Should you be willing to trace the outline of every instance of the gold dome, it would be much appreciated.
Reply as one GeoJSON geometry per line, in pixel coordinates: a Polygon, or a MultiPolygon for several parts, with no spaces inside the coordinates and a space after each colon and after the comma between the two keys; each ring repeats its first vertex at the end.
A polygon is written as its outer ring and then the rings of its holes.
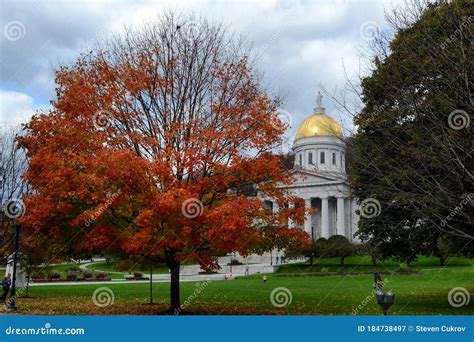
{"type": "Polygon", "coordinates": [[[342,136],[342,130],[340,125],[334,119],[327,115],[323,113],[318,113],[312,115],[304,120],[302,124],[298,127],[295,139],[298,139],[315,136],[335,136],[339,137],[342,136]]]}
{"type": "Polygon", "coordinates": [[[342,137],[342,129],[340,125],[332,118],[324,113],[324,109],[322,106],[322,96],[319,91],[316,100],[317,106],[314,110],[314,114],[305,119],[302,124],[298,128],[296,134],[295,140],[308,137],[317,136],[333,136],[342,137]]]}

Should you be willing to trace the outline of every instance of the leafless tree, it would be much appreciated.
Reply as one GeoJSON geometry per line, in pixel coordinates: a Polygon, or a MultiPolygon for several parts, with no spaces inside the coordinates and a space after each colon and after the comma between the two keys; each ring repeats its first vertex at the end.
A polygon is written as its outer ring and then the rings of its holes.
{"type": "Polygon", "coordinates": [[[0,256],[3,262],[10,253],[15,236],[13,229],[13,219],[8,213],[9,210],[25,210],[19,207],[14,208],[11,206],[22,206],[21,200],[30,190],[30,186],[21,178],[22,174],[26,171],[28,162],[25,154],[23,150],[18,148],[16,138],[21,132],[21,127],[3,123],[0,132],[0,183],[2,198],[2,206],[3,210],[0,214],[0,232],[1,236],[0,243],[0,256]]]}

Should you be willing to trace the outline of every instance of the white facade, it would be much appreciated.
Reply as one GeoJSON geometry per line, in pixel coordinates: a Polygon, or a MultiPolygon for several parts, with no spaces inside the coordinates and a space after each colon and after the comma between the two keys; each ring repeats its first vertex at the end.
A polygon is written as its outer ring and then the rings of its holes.
{"type": "MultiPolygon", "coordinates": [[[[328,238],[333,235],[343,235],[351,241],[359,241],[354,237],[358,224],[357,205],[351,197],[351,191],[347,179],[345,160],[345,145],[342,135],[342,130],[337,122],[325,114],[321,104],[321,95],[318,95],[315,113],[305,121],[299,129],[293,147],[295,158],[293,173],[294,182],[289,186],[282,187],[292,194],[305,200],[305,208],[313,208],[315,212],[306,215],[304,227],[298,227],[303,229],[315,240],[321,237],[328,238]],[[337,132],[333,133],[325,126],[329,124],[337,132]]],[[[266,204],[276,210],[276,204],[271,199],[266,198],[266,204]]],[[[295,225],[291,221],[289,225],[295,225]]]]}

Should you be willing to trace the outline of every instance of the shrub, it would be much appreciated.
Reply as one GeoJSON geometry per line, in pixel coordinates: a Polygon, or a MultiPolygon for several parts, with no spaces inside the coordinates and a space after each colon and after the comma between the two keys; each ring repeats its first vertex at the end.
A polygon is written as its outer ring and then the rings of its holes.
{"type": "Polygon", "coordinates": [[[355,250],[353,244],[345,237],[341,235],[332,235],[327,241],[327,256],[334,257],[339,257],[342,265],[344,265],[344,259],[353,255],[355,250]]]}
{"type": "Polygon", "coordinates": [[[67,273],[67,280],[75,280],[77,279],[77,275],[79,273],[75,270],[68,270],[67,273]]]}
{"type": "Polygon", "coordinates": [[[314,254],[316,257],[323,258],[327,257],[328,251],[328,244],[326,239],[324,238],[320,238],[316,240],[313,245],[314,250],[314,254]]]}
{"type": "Polygon", "coordinates": [[[88,270],[84,270],[83,273],[83,278],[92,278],[93,276],[93,272],[88,270]]]}
{"type": "Polygon", "coordinates": [[[48,274],[49,275],[44,268],[39,268],[37,269],[33,269],[31,272],[30,276],[32,279],[37,278],[48,278],[48,274]]]}
{"type": "Polygon", "coordinates": [[[55,270],[51,270],[49,273],[49,278],[52,279],[60,279],[61,277],[61,275],[59,271],[55,270]]]}
{"type": "Polygon", "coordinates": [[[106,278],[107,273],[103,271],[95,271],[95,277],[98,278],[106,278]]]}

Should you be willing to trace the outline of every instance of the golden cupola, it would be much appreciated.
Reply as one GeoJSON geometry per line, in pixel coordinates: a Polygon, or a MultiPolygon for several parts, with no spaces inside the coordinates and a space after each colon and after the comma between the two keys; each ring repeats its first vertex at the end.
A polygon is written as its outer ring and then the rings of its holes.
{"type": "Polygon", "coordinates": [[[322,107],[322,96],[319,91],[316,100],[317,106],[314,110],[314,114],[306,118],[298,128],[296,134],[295,140],[309,137],[320,136],[331,136],[342,137],[342,129],[340,125],[331,117],[324,112],[325,108],[322,107]]]}

